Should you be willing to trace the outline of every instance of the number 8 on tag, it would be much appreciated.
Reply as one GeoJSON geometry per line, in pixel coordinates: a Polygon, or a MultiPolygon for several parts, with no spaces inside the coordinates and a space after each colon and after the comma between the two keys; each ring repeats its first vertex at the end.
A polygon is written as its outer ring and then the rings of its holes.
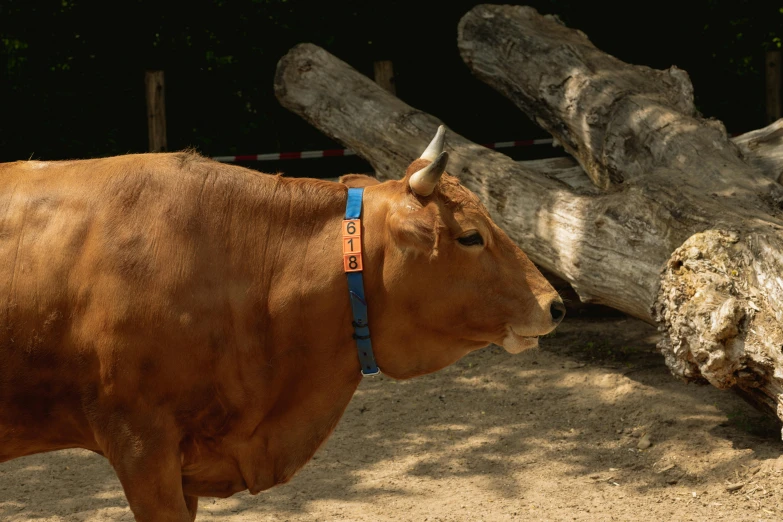
{"type": "Polygon", "coordinates": [[[363,271],[361,253],[356,254],[344,255],[344,272],[354,272],[363,271]]]}

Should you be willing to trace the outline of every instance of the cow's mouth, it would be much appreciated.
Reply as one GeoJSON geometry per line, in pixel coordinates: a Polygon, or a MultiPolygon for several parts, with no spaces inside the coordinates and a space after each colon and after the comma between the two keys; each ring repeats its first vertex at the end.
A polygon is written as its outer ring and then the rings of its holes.
{"type": "Polygon", "coordinates": [[[507,334],[503,340],[502,345],[507,352],[514,354],[521,352],[528,349],[537,347],[539,338],[538,336],[524,336],[515,332],[513,328],[509,328],[507,334]]]}

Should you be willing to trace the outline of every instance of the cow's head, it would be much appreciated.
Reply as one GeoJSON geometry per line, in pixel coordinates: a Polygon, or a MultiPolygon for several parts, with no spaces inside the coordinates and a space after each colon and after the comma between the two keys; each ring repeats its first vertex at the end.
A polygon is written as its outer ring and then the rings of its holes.
{"type": "MultiPolygon", "coordinates": [[[[441,126],[432,142],[420,157],[411,163],[403,179],[369,186],[365,196],[365,239],[367,254],[365,276],[371,285],[367,292],[372,337],[379,368],[392,377],[403,378],[434,371],[454,362],[471,351],[495,342],[513,354],[538,345],[538,336],[551,332],[566,312],[561,298],[528,258],[491,219],[486,209],[474,194],[445,172],[449,155],[443,151],[445,129],[441,126]]],[[[369,185],[367,181],[343,179],[347,184],[369,185]]]]}

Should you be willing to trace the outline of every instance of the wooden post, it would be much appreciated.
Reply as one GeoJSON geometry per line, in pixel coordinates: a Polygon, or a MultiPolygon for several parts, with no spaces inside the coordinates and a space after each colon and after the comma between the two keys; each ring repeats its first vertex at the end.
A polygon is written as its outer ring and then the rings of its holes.
{"type": "Polygon", "coordinates": [[[766,51],[766,102],[767,124],[771,123],[781,118],[781,50],[766,51]]]}
{"type": "Polygon", "coordinates": [[[149,147],[149,152],[162,152],[167,151],[166,122],[165,113],[165,102],[164,71],[146,71],[145,77],[147,112],[148,125],[149,147]]]}
{"type": "Polygon", "coordinates": [[[396,95],[395,81],[392,61],[388,60],[374,61],[374,77],[375,81],[380,87],[394,95],[396,95]]]}

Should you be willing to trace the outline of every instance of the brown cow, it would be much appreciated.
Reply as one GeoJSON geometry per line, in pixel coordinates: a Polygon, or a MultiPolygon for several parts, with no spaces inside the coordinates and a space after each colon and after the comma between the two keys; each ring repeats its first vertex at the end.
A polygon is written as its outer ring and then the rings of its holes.
{"type": "MultiPolygon", "coordinates": [[[[211,161],[189,152],[61,162],[21,161],[0,166],[0,461],[61,448],[86,448],[106,456],[118,475],[137,521],[193,521],[199,496],[227,496],[248,488],[252,494],[289,480],[333,430],[361,380],[341,247],[341,224],[346,204],[346,185],[319,180],[288,179],[211,161]]],[[[364,198],[364,276],[371,332],[378,364],[384,373],[398,380],[433,372],[492,342],[514,352],[537,345],[537,336],[550,332],[564,313],[561,299],[528,259],[491,220],[476,197],[443,171],[447,160],[441,131],[423,156],[412,163],[403,180],[367,185],[364,198]]]]}

